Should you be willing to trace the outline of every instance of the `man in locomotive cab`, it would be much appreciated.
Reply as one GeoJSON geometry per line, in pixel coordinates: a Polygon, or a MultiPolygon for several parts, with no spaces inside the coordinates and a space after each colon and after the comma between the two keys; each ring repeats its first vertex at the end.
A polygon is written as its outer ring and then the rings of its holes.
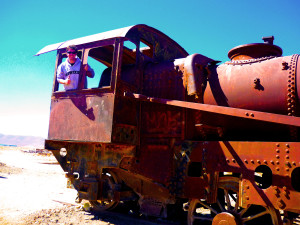
{"type": "MultiPolygon", "coordinates": [[[[58,69],[57,70],[57,81],[62,84],[64,85],[64,89],[66,90],[70,90],[77,89],[79,82],[80,73],[81,61],[77,56],[77,48],[75,45],[71,45],[67,47],[67,59],[59,65],[58,69]]],[[[94,76],[94,71],[87,63],[84,68],[88,77],[93,78],[94,76]]],[[[85,76],[84,84],[84,88],[88,87],[87,86],[87,79],[85,76]]]]}

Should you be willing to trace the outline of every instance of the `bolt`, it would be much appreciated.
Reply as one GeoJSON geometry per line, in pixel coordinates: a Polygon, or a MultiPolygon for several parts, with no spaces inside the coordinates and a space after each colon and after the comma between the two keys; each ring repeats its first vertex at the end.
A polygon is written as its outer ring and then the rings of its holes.
{"type": "Polygon", "coordinates": [[[280,198],[277,203],[277,204],[280,209],[284,209],[285,208],[285,204],[284,203],[280,198]]]}
{"type": "Polygon", "coordinates": [[[287,189],[287,187],[285,186],[283,186],[283,190],[286,191],[287,189]]]}

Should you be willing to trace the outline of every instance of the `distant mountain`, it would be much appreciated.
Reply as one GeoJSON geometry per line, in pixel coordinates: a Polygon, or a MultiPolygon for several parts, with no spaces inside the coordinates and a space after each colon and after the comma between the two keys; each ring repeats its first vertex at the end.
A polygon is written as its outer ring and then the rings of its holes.
{"type": "Polygon", "coordinates": [[[26,136],[8,135],[0,134],[0,144],[5,145],[16,145],[21,147],[22,146],[30,146],[38,148],[44,148],[44,144],[45,138],[33,136],[26,136]]]}

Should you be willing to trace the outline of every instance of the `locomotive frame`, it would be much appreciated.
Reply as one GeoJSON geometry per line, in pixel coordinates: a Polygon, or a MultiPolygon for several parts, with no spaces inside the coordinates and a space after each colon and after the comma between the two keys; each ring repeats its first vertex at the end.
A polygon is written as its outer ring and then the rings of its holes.
{"type": "Polygon", "coordinates": [[[51,100],[51,106],[48,138],[45,142],[45,148],[52,152],[65,172],[69,186],[77,189],[79,199],[88,199],[94,208],[101,211],[114,209],[120,202],[134,203],[142,214],[165,218],[181,215],[187,210],[187,224],[192,225],[206,220],[215,225],[224,222],[231,225],[260,223],[267,224],[293,224],[298,220],[300,209],[300,157],[299,150],[300,146],[298,134],[300,123],[298,104],[299,100],[297,84],[299,55],[281,57],[281,49],[269,42],[270,38],[265,43],[240,46],[230,52],[231,61],[220,65],[214,60],[200,54],[189,55],[180,45],[161,32],[149,26],[142,24],[63,42],[45,47],[37,55],[56,50],[57,54],[51,100]],[[84,70],[81,74],[81,85],[75,90],[62,91],[56,79],[56,69],[66,55],[66,47],[71,44],[77,45],[83,66],[93,59],[105,67],[96,87],[83,88],[84,70]]]}

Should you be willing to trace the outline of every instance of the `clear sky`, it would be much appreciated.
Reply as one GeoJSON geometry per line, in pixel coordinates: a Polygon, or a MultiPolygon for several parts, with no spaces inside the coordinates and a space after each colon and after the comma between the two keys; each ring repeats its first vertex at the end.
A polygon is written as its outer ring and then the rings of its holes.
{"type": "Polygon", "coordinates": [[[50,99],[52,87],[56,53],[52,52],[36,57],[35,54],[46,45],[137,24],[146,24],[155,28],[166,34],[177,42],[191,54],[198,53],[223,62],[227,61],[227,52],[234,47],[242,44],[262,42],[261,37],[275,35],[274,43],[283,49],[283,55],[300,54],[300,0],[254,0],[250,1],[242,0],[118,0],[111,1],[91,0],[44,0],[40,1],[32,0],[13,0],[9,1],[1,0],[0,15],[0,44],[1,48],[0,63],[0,133],[4,134],[40,136],[47,138],[50,107],[50,99]]]}

